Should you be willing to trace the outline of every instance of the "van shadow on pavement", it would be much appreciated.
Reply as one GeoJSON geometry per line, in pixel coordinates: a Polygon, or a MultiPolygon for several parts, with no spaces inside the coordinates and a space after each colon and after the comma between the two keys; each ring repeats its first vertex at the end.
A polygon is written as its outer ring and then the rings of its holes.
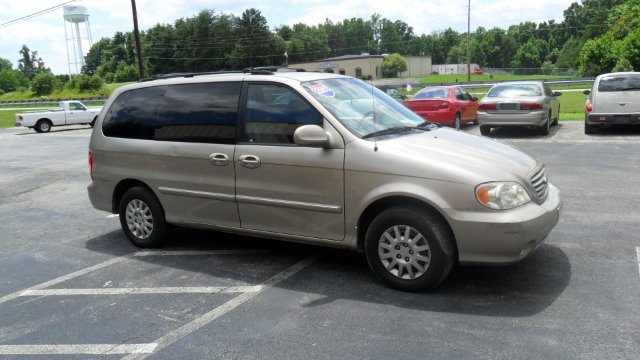
{"type": "MultiPolygon", "coordinates": [[[[160,250],[179,250],[202,251],[238,249],[266,249],[266,253],[249,255],[227,256],[217,256],[213,266],[202,267],[202,262],[195,261],[190,257],[173,257],[169,262],[168,256],[155,256],[136,257],[137,260],[175,269],[204,274],[213,277],[235,278],[239,281],[246,281],[251,262],[257,260],[275,262],[287,261],[294,263],[313,254],[322,253],[320,260],[284,282],[278,283],[277,287],[318,296],[300,306],[309,307],[322,306],[341,299],[380,304],[425,311],[486,316],[527,317],[541,312],[554,303],[568,285],[571,275],[571,267],[567,256],[560,248],[545,243],[526,259],[514,265],[503,267],[457,267],[437,289],[429,293],[410,293],[398,291],[388,287],[372,273],[363,254],[354,252],[215,232],[176,228],[169,244],[160,250]],[[253,257],[249,262],[249,258],[243,266],[243,256],[253,257]]],[[[140,250],[131,244],[119,230],[86,241],[87,250],[119,256],[140,250]]]]}

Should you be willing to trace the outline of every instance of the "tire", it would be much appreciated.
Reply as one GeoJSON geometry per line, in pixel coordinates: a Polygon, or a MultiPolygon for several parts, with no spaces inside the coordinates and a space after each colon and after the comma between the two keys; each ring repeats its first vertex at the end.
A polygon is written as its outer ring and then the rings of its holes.
{"type": "Polygon", "coordinates": [[[489,136],[491,131],[491,128],[488,126],[486,126],[480,125],[480,131],[481,135],[485,136],[489,136]]]}
{"type": "Polygon", "coordinates": [[[448,227],[443,221],[423,209],[414,207],[393,207],[382,212],[374,219],[367,230],[365,241],[365,251],[368,263],[373,272],[390,286],[400,290],[418,292],[431,290],[440,284],[449,274],[454,263],[456,252],[451,233],[448,227]],[[394,246],[394,240],[399,242],[394,246]],[[413,245],[410,240],[416,241],[413,245]],[[405,238],[408,232],[409,237],[405,238]]]}
{"type": "Polygon", "coordinates": [[[460,113],[456,113],[456,115],[453,123],[452,126],[454,128],[458,131],[461,129],[461,117],[460,113]]]}
{"type": "Polygon", "coordinates": [[[585,121],[584,128],[584,133],[588,135],[597,133],[596,132],[596,127],[593,125],[587,124],[585,121]]]}
{"type": "Polygon", "coordinates": [[[540,133],[545,136],[549,135],[550,131],[551,117],[551,110],[548,114],[547,118],[544,125],[540,128],[540,133]]]}
{"type": "Polygon", "coordinates": [[[136,246],[145,248],[152,247],[158,247],[164,244],[169,237],[170,227],[166,222],[163,209],[156,196],[147,189],[142,187],[133,187],[126,191],[120,200],[119,205],[119,216],[122,229],[129,240],[136,246]]]}
{"type": "Polygon", "coordinates": [[[52,125],[51,121],[44,119],[46,120],[39,120],[34,127],[35,131],[39,133],[46,133],[50,131],[52,126],[52,125]]]}
{"type": "Polygon", "coordinates": [[[557,116],[551,124],[551,126],[557,126],[559,121],[560,113],[560,106],[558,106],[557,116]]]}

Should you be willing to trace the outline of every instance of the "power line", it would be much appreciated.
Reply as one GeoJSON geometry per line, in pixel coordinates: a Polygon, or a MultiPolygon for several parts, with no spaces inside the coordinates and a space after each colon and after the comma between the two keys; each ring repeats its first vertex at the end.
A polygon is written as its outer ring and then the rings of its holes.
{"type": "Polygon", "coordinates": [[[76,2],[81,0],[72,0],[66,2],[34,13],[0,24],[0,28],[2,28],[17,24],[17,23],[48,13],[58,9],[68,4],[76,2]]]}

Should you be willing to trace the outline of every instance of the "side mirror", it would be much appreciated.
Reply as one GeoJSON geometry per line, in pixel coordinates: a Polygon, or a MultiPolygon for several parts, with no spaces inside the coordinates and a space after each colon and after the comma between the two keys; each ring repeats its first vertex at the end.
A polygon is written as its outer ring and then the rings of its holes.
{"type": "Polygon", "coordinates": [[[323,128],[317,125],[304,125],[299,127],[295,130],[293,135],[294,143],[300,146],[315,147],[327,147],[331,143],[328,135],[323,128]]]}
{"type": "Polygon", "coordinates": [[[590,95],[591,91],[592,90],[586,89],[588,90],[584,90],[583,93],[585,95],[590,95]]]}
{"type": "Polygon", "coordinates": [[[554,91],[556,92],[553,92],[553,96],[557,97],[562,96],[562,93],[558,91],[554,91]]]}
{"type": "Polygon", "coordinates": [[[471,101],[478,101],[478,98],[476,97],[471,97],[471,101]]]}

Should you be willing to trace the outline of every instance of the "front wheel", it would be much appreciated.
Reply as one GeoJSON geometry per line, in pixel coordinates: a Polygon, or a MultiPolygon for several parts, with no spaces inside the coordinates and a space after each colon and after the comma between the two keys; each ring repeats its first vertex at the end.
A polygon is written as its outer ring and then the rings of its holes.
{"type": "Polygon", "coordinates": [[[435,216],[420,208],[406,207],[395,207],[384,211],[375,218],[367,230],[365,241],[365,251],[368,262],[373,272],[385,281],[389,286],[406,291],[428,291],[440,284],[448,275],[454,263],[455,253],[452,234],[444,222],[435,216]]]}
{"type": "Polygon", "coordinates": [[[122,229],[125,234],[130,241],[137,246],[142,247],[157,247],[162,245],[167,239],[169,235],[169,226],[166,222],[163,209],[156,196],[147,189],[143,187],[132,187],[123,195],[119,203],[119,217],[122,229]]]}

